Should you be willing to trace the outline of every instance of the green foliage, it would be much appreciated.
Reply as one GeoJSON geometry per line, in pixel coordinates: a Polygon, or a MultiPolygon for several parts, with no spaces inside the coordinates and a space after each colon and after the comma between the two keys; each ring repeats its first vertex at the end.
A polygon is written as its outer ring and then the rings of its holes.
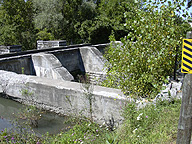
{"type": "Polygon", "coordinates": [[[11,45],[15,45],[17,44],[15,32],[14,32],[16,28],[15,26],[11,25],[1,25],[0,34],[1,32],[0,41],[0,45],[4,45],[7,46],[11,45]]]}
{"type": "Polygon", "coordinates": [[[71,129],[67,132],[65,133],[61,133],[56,136],[52,141],[51,139],[51,143],[66,143],[70,144],[77,143],[85,143],[89,144],[90,143],[94,144],[100,143],[102,139],[98,137],[102,136],[102,138],[103,138],[102,134],[106,132],[105,131],[104,129],[99,127],[100,126],[94,123],[84,121],[83,123],[77,124],[71,129]]]}
{"type": "Polygon", "coordinates": [[[74,25],[75,31],[80,37],[81,41],[83,41],[85,43],[89,43],[91,38],[90,35],[90,34],[92,30],[92,24],[94,20],[94,19],[97,15],[97,11],[96,7],[97,8],[96,4],[92,1],[86,1],[88,2],[83,2],[80,8],[79,15],[78,13],[79,17],[79,21],[74,25]]]}
{"type": "Polygon", "coordinates": [[[0,28],[1,26],[0,31],[1,35],[0,36],[0,45],[7,45],[5,46],[12,44],[16,44],[16,36],[14,32],[16,29],[16,27],[12,24],[8,24],[6,23],[6,19],[4,19],[4,14],[5,16],[6,12],[3,8],[4,7],[0,6],[0,28]]]}
{"type": "MultiPolygon", "coordinates": [[[[0,45],[22,45],[23,50],[34,49],[36,46],[36,40],[41,39],[47,40],[58,39],[66,39],[69,44],[80,43],[104,43],[109,42],[108,38],[112,31],[114,31],[114,35],[117,40],[126,35],[130,31],[135,34],[133,27],[129,27],[134,24],[134,20],[140,19],[138,15],[141,15],[137,12],[142,9],[141,8],[144,3],[142,0],[134,1],[136,0],[89,0],[87,1],[81,0],[20,0],[16,1],[12,0],[2,0],[0,7],[0,34],[0,45]],[[127,27],[123,26],[127,20],[127,27]],[[125,13],[126,17],[123,17],[125,13]]],[[[149,6],[144,6],[146,12],[149,6]]]]}
{"type": "Polygon", "coordinates": [[[3,45],[7,45],[20,44],[23,46],[23,50],[34,49],[35,47],[35,41],[39,39],[66,39],[69,44],[78,43],[104,43],[109,42],[108,38],[112,30],[113,30],[117,39],[119,39],[127,34],[129,30],[124,27],[125,19],[123,16],[126,11],[130,11],[132,8],[130,7],[140,7],[140,1],[136,4],[134,0],[111,0],[113,1],[99,0],[98,1],[92,0],[87,1],[79,0],[26,0],[28,1],[20,0],[15,2],[13,1],[3,0],[0,6],[4,12],[1,13],[2,17],[0,15],[0,21],[3,21],[0,31],[3,35],[0,35],[0,43],[3,45]],[[125,6],[128,5],[129,7],[125,6]]]}
{"type": "Polygon", "coordinates": [[[96,8],[97,12],[95,16],[93,19],[89,19],[82,22],[82,24],[79,24],[78,29],[77,31],[80,36],[85,42],[96,43],[104,43],[109,42],[108,36],[109,37],[111,33],[111,31],[114,31],[115,37],[118,39],[126,35],[129,30],[130,29],[126,29],[124,26],[125,21],[124,14],[127,11],[131,11],[133,6],[139,8],[141,3],[140,1],[136,3],[135,2],[134,0],[133,1],[127,0],[112,0],[108,1],[104,0],[101,0],[98,4],[96,8]]]}
{"type": "MultiPolygon", "coordinates": [[[[26,121],[23,124],[27,126],[38,127],[38,120],[41,119],[41,114],[43,113],[41,109],[37,108],[37,105],[36,107],[34,100],[35,102],[35,97],[33,93],[34,92],[31,92],[27,89],[23,89],[21,92],[22,96],[24,96],[27,104],[23,109],[21,109],[20,113],[18,115],[17,119],[23,119],[26,121]]],[[[18,121],[19,123],[19,120],[18,121]]]]}
{"type": "Polygon", "coordinates": [[[188,0],[187,6],[189,9],[192,5],[192,0],[188,0]]]}
{"type": "Polygon", "coordinates": [[[32,21],[33,13],[32,0],[27,0],[26,2],[23,0],[13,1],[15,0],[3,0],[4,1],[1,1],[0,9],[4,12],[0,14],[1,27],[0,29],[1,33],[0,38],[0,44],[5,45],[12,45],[16,44],[18,45],[22,45],[23,50],[32,49],[34,48],[35,44],[34,44],[36,39],[35,38],[33,20],[32,21]]]}
{"type": "Polygon", "coordinates": [[[137,9],[133,8],[132,12],[126,12],[124,15],[127,20],[126,21],[125,26],[127,29],[131,29],[127,36],[121,39],[122,45],[114,43],[115,39],[113,34],[110,38],[111,43],[106,56],[110,63],[106,66],[109,68],[108,74],[108,78],[104,85],[107,86],[119,88],[123,90],[127,94],[129,94],[133,97],[146,97],[153,98],[160,90],[167,77],[173,73],[174,62],[176,54],[181,58],[181,53],[182,39],[185,35],[189,28],[189,24],[178,16],[175,15],[175,11],[180,5],[179,1],[178,3],[167,6],[162,4],[162,6],[158,10],[156,5],[147,4],[143,5],[143,9],[137,9]],[[176,51],[176,47],[180,47],[178,51],[176,51]],[[133,11],[137,13],[133,13],[133,11]]]}
{"type": "Polygon", "coordinates": [[[59,0],[33,0],[33,5],[35,9],[35,14],[36,12],[34,19],[34,23],[35,21],[36,28],[42,29],[46,28],[50,30],[53,29],[57,29],[59,26],[60,21],[64,18],[63,17],[61,13],[61,4],[59,0]]]}
{"type": "Polygon", "coordinates": [[[24,143],[31,144],[38,144],[40,140],[41,141],[42,141],[41,138],[37,137],[34,133],[32,133],[27,130],[23,128],[20,128],[18,132],[18,130],[6,130],[8,129],[2,130],[0,132],[0,143],[3,144],[19,144],[23,143],[24,144],[24,143]]]}
{"type": "Polygon", "coordinates": [[[25,120],[22,125],[24,125],[34,127],[38,127],[38,122],[40,118],[41,120],[41,115],[43,112],[34,105],[29,105],[27,106],[26,106],[22,109],[21,110],[18,114],[18,115],[17,119],[21,119],[25,120]]]}
{"type": "Polygon", "coordinates": [[[54,36],[50,33],[46,31],[48,30],[46,28],[44,29],[43,30],[38,32],[37,35],[37,40],[54,40],[54,36]]]}
{"type": "Polygon", "coordinates": [[[65,23],[63,23],[63,33],[65,33],[65,36],[68,42],[72,44],[75,43],[79,43],[86,42],[84,35],[85,35],[84,29],[79,28],[84,21],[88,21],[90,20],[96,15],[95,4],[91,1],[76,0],[70,1],[72,0],[66,0],[64,4],[63,2],[63,7],[62,12],[64,19],[65,23]],[[81,34],[83,35],[78,35],[81,34]]]}
{"type": "Polygon", "coordinates": [[[114,133],[110,133],[108,134],[107,132],[106,137],[106,144],[118,144],[118,141],[116,140],[118,136],[114,133]]]}
{"type": "Polygon", "coordinates": [[[117,139],[121,144],[128,143],[171,143],[175,141],[176,142],[178,121],[180,112],[181,100],[173,100],[172,102],[164,101],[160,101],[155,105],[149,105],[146,107],[142,109],[137,110],[136,105],[133,103],[128,104],[125,108],[124,112],[124,116],[125,120],[122,127],[118,129],[117,133],[118,137],[117,139]]]}
{"type": "Polygon", "coordinates": [[[178,121],[179,117],[181,104],[181,100],[163,101],[159,100],[155,105],[149,105],[144,108],[138,110],[135,103],[128,103],[124,110],[123,117],[124,115],[124,122],[119,128],[114,131],[109,131],[107,127],[96,124],[88,120],[84,120],[76,118],[77,119],[72,120],[75,125],[71,127],[68,127],[70,130],[62,132],[56,135],[49,135],[49,134],[39,137],[27,129],[21,128],[17,131],[11,130],[0,130],[0,143],[4,144],[7,143],[17,143],[15,144],[24,143],[34,144],[41,143],[48,143],[52,144],[59,143],[73,144],[75,143],[96,144],[100,143],[113,144],[121,143],[119,144],[136,143],[172,143],[176,142],[178,121]]]}
{"type": "Polygon", "coordinates": [[[61,35],[61,23],[64,23],[63,16],[61,12],[62,8],[61,0],[33,0],[33,5],[35,13],[34,16],[33,20],[35,24],[36,29],[40,30],[39,31],[37,35],[39,40],[39,37],[44,39],[47,40],[55,38],[59,38],[61,35]]]}

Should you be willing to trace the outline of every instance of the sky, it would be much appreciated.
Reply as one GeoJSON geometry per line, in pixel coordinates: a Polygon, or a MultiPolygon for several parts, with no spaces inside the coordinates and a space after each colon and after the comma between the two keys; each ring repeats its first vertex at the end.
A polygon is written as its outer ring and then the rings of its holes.
{"type": "MultiPolygon", "coordinates": [[[[181,8],[182,10],[186,10],[187,12],[192,15],[192,7],[191,8],[187,9],[187,0],[185,0],[186,2],[184,3],[185,6],[181,6],[181,8]]],[[[176,14],[179,14],[181,17],[183,13],[181,10],[180,13],[176,12],[176,14]]],[[[167,2],[165,4],[168,5],[168,1],[169,1],[173,3],[174,0],[167,0],[167,2]]],[[[161,0],[151,0],[153,2],[161,1],[161,0]]],[[[160,7],[161,5],[159,5],[160,7]]],[[[149,1],[149,0],[148,0],[149,1]]],[[[163,0],[162,1],[163,1],[163,0]]]]}

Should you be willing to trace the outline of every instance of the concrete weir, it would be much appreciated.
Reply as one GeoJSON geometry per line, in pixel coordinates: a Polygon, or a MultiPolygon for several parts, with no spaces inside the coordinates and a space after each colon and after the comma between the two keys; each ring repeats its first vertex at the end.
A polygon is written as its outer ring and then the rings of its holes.
{"type": "Polygon", "coordinates": [[[53,79],[57,79],[70,81],[74,80],[73,76],[69,73],[67,69],[63,67],[59,60],[52,54],[42,53],[32,54],[32,59],[34,66],[35,71],[37,76],[41,77],[45,77],[53,79]]]}
{"type": "Polygon", "coordinates": [[[93,86],[93,90],[91,92],[91,98],[87,97],[86,91],[84,86],[79,83],[56,79],[51,79],[43,77],[32,76],[20,74],[17,74],[13,72],[9,72],[0,70],[0,92],[10,96],[16,99],[30,99],[30,97],[25,96],[21,91],[26,91],[32,94],[34,100],[40,107],[63,114],[68,115],[85,116],[89,118],[91,117],[96,123],[102,124],[105,122],[109,122],[109,120],[114,119],[115,125],[117,125],[122,122],[123,118],[121,115],[121,111],[122,107],[126,104],[126,98],[120,90],[108,88],[97,86],[93,86]]]}
{"type": "Polygon", "coordinates": [[[40,50],[25,52],[18,53],[18,55],[13,54],[1,55],[0,56],[0,70],[3,70],[15,72],[18,74],[35,75],[35,76],[44,77],[55,79],[65,80],[70,81],[78,81],[78,75],[87,74],[88,74],[92,83],[97,84],[101,82],[105,79],[106,75],[106,71],[104,67],[105,61],[101,52],[103,48],[99,48],[99,46],[95,47],[96,46],[84,46],[78,45],[80,46],[70,48],[70,47],[59,47],[55,49],[48,50],[44,49],[47,51],[40,50]]]}

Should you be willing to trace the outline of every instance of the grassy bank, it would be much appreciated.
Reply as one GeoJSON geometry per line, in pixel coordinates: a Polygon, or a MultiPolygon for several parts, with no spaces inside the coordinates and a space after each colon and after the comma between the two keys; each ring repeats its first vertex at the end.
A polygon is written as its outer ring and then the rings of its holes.
{"type": "Polygon", "coordinates": [[[175,100],[170,102],[166,101],[161,101],[155,105],[149,105],[143,109],[137,110],[135,104],[132,103],[127,105],[124,109],[123,115],[125,118],[123,125],[114,131],[110,131],[108,127],[98,125],[89,121],[78,120],[74,120],[75,126],[66,132],[62,132],[58,134],[53,136],[49,135],[46,135],[42,137],[38,137],[30,133],[24,132],[19,133],[15,132],[7,132],[6,130],[2,130],[0,137],[0,143],[28,143],[35,144],[46,143],[56,144],[54,143],[70,144],[77,143],[82,144],[80,143],[87,144],[117,144],[115,143],[122,144],[133,144],[137,143],[140,144],[164,143],[165,144],[176,143],[177,128],[179,117],[180,112],[181,100],[175,100]]]}

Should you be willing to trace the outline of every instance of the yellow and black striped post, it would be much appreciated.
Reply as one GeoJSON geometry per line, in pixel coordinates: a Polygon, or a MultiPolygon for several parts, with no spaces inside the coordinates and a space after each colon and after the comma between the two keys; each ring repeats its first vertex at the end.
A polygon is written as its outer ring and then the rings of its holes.
{"type": "Polygon", "coordinates": [[[187,73],[192,74],[192,39],[183,39],[182,55],[181,70],[182,73],[187,73]]]}
{"type": "Polygon", "coordinates": [[[182,67],[181,72],[187,73],[189,73],[185,75],[183,80],[182,97],[182,101],[178,126],[177,140],[176,144],[191,144],[192,123],[192,83],[192,76],[191,71],[192,65],[191,67],[192,55],[192,31],[188,31],[190,32],[187,32],[186,38],[189,38],[183,40],[182,59],[182,67]]]}

